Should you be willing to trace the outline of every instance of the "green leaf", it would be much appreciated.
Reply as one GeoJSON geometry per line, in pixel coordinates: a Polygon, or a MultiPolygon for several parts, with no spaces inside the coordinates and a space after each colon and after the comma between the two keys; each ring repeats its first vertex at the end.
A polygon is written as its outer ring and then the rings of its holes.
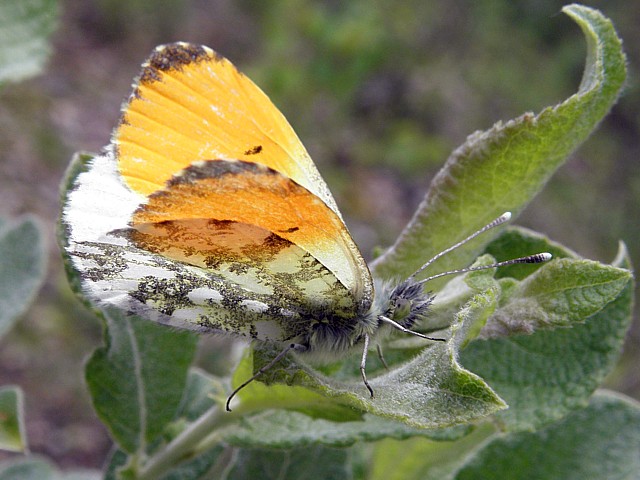
{"type": "Polygon", "coordinates": [[[616,394],[600,392],[593,396],[587,408],[572,412],[560,421],[550,425],[539,431],[505,434],[494,434],[490,425],[483,426],[470,435],[452,443],[436,442],[423,439],[413,439],[405,442],[389,441],[378,442],[373,453],[370,480],[456,480],[507,479],[565,480],[576,479],[605,480],[637,478],[637,473],[640,469],[640,404],[616,394]]]}
{"type": "Polygon", "coordinates": [[[617,298],[632,278],[631,272],[589,260],[560,259],[547,264],[511,289],[507,304],[503,305],[491,316],[482,332],[482,338],[503,337],[518,333],[529,333],[544,328],[569,326],[575,323],[584,321],[601,310],[608,304],[617,298]]]}
{"type": "Polygon", "coordinates": [[[174,417],[179,406],[187,378],[188,369],[194,357],[197,338],[193,333],[175,330],[110,309],[105,314],[105,346],[95,350],[86,367],[86,378],[96,411],[120,447],[128,453],[144,452],[150,442],[154,441],[174,417]]]}
{"type": "MultiPolygon", "coordinates": [[[[412,428],[402,423],[367,414],[358,413],[354,420],[349,411],[346,418],[338,418],[334,421],[323,418],[315,418],[293,410],[273,409],[250,416],[244,421],[229,423],[224,426],[224,432],[210,432],[231,445],[248,448],[292,448],[319,444],[335,447],[349,446],[359,441],[372,441],[387,437],[402,439],[418,436],[440,439],[453,440],[469,432],[470,426],[461,426],[447,429],[431,430],[412,428]]],[[[198,369],[191,370],[177,424],[195,421],[216,405],[215,399],[221,397],[222,393],[219,381],[215,378],[198,369]]],[[[222,413],[220,420],[224,421],[226,416],[233,418],[234,414],[222,413]]]]}
{"type": "Polygon", "coordinates": [[[243,480],[253,478],[281,480],[298,480],[304,478],[330,479],[334,480],[351,479],[350,451],[346,449],[336,449],[320,446],[279,451],[254,449],[254,450],[239,449],[234,452],[233,462],[227,471],[227,480],[243,480]]]}
{"type": "MultiPolygon", "coordinates": [[[[489,130],[472,134],[462,146],[453,152],[443,168],[434,179],[426,196],[413,218],[392,247],[374,262],[371,269],[377,278],[405,278],[420,267],[427,259],[465,237],[505,211],[510,211],[517,215],[527,204],[571,153],[587,138],[617,99],[626,77],[626,67],[620,41],[611,23],[596,10],[577,5],[570,5],[563,9],[583,30],[588,47],[585,71],[578,92],[558,105],[547,108],[537,115],[529,113],[505,123],[498,123],[489,130]]],[[[485,234],[479,239],[449,254],[438,262],[439,271],[451,270],[470,263],[491,239],[493,234],[485,234]]],[[[437,280],[430,286],[441,285],[437,280]]]]}
{"type": "Polygon", "coordinates": [[[113,449],[110,453],[105,462],[104,473],[103,480],[121,480],[118,474],[119,470],[125,466],[129,461],[129,456],[123,451],[119,449],[113,449]]]}
{"type": "Polygon", "coordinates": [[[0,3],[0,84],[9,81],[18,81],[39,74],[42,70],[51,50],[49,38],[56,27],[58,14],[58,4],[56,0],[6,0],[0,3]]]}
{"type": "Polygon", "coordinates": [[[47,460],[32,456],[15,460],[0,462],[0,480],[98,480],[102,478],[101,472],[93,470],[75,470],[66,472],[63,474],[47,460]]]}
{"type": "MultiPolygon", "coordinates": [[[[69,236],[65,229],[66,227],[63,221],[58,221],[57,226],[57,239],[60,246],[66,274],[71,288],[78,298],[91,310],[98,311],[84,296],[82,292],[80,275],[73,266],[70,257],[66,254],[68,244],[69,236]]],[[[88,169],[89,163],[96,155],[88,152],[76,152],[66,170],[60,186],[60,205],[65,205],[68,203],[67,198],[68,194],[72,191],[74,183],[78,175],[84,172],[88,169]]]]}
{"type": "Polygon", "coordinates": [[[475,430],[469,435],[454,442],[446,442],[415,438],[406,441],[386,440],[377,443],[372,453],[369,480],[448,480],[454,478],[453,474],[460,466],[461,462],[479,448],[483,441],[494,433],[492,426],[485,424],[475,430]]]}
{"type": "Polygon", "coordinates": [[[217,405],[216,399],[220,399],[225,398],[225,393],[221,381],[217,378],[198,368],[191,368],[189,372],[185,389],[181,405],[178,412],[178,416],[180,420],[193,421],[206,412],[217,405]]]}
{"type": "Polygon", "coordinates": [[[34,458],[22,458],[15,461],[8,461],[0,463],[0,480],[61,480],[57,469],[44,459],[34,458]]]}
{"type": "MultiPolygon", "coordinates": [[[[221,478],[224,470],[229,461],[223,454],[230,449],[218,444],[213,448],[191,460],[184,461],[183,463],[177,462],[173,463],[166,474],[160,474],[160,476],[153,476],[154,480],[181,480],[214,479],[221,478]]],[[[123,480],[122,469],[127,467],[130,463],[131,459],[126,453],[121,450],[115,450],[111,455],[106,464],[103,480],[123,480]]],[[[136,474],[132,473],[132,478],[137,478],[136,474]]],[[[132,472],[126,471],[124,475],[127,475],[132,472]]],[[[124,476],[125,479],[130,477],[124,476]]]]}
{"type": "MultiPolygon", "coordinates": [[[[521,227],[513,226],[507,228],[485,248],[485,252],[491,255],[498,261],[502,261],[525,256],[541,252],[550,252],[553,259],[568,258],[581,258],[575,252],[537,232],[521,227]]],[[[537,264],[520,264],[502,267],[497,270],[495,278],[509,277],[520,280],[524,279],[545,265],[545,263],[537,264]]]]}
{"type": "Polygon", "coordinates": [[[102,480],[103,476],[101,472],[94,470],[75,470],[71,471],[67,471],[61,476],[61,480],[102,480]]]}
{"type": "Polygon", "coordinates": [[[17,452],[24,452],[27,448],[27,444],[25,427],[24,422],[24,403],[22,391],[19,387],[13,386],[7,386],[5,387],[0,387],[0,449],[17,452]]]}
{"type": "Polygon", "coordinates": [[[168,474],[161,477],[161,480],[183,480],[212,479],[223,478],[223,474],[227,471],[229,459],[226,454],[232,449],[219,444],[215,447],[189,461],[183,463],[171,470],[168,474]]]}
{"type": "Polygon", "coordinates": [[[451,440],[464,436],[471,428],[465,425],[437,430],[432,430],[413,428],[402,423],[366,413],[359,421],[336,422],[320,419],[316,419],[295,411],[273,410],[253,417],[234,428],[229,428],[224,437],[225,442],[236,446],[274,448],[289,448],[316,445],[323,445],[333,447],[346,447],[362,441],[367,442],[390,438],[401,440],[414,437],[423,437],[441,440],[451,440]]]}
{"type": "Polygon", "coordinates": [[[587,408],[573,412],[559,422],[551,425],[538,432],[524,432],[503,436],[496,436],[479,451],[454,477],[458,480],[476,480],[501,478],[518,479],[608,480],[637,478],[640,471],[640,404],[630,399],[614,394],[601,392],[593,396],[587,408]]]}
{"type": "MultiPolygon", "coordinates": [[[[538,331],[531,335],[520,335],[472,342],[461,354],[461,363],[485,379],[508,404],[510,409],[497,413],[498,418],[507,430],[521,430],[534,429],[560,418],[572,410],[584,406],[590,396],[616,364],[632,318],[633,292],[633,283],[629,276],[626,284],[616,299],[591,316],[583,323],[575,324],[570,328],[538,331]]],[[[629,266],[628,257],[622,251],[618,256],[627,260],[617,262],[621,266],[629,266]]],[[[561,301],[558,307],[565,308],[561,301]]]]}
{"type": "MultiPolygon", "coordinates": [[[[430,314],[418,324],[414,325],[413,329],[427,334],[448,328],[451,323],[451,319],[455,317],[463,305],[472,299],[474,295],[491,290],[498,299],[501,294],[501,286],[494,278],[496,274],[495,269],[482,270],[469,272],[463,275],[457,275],[438,291],[431,306],[430,314]]],[[[485,266],[496,262],[495,258],[490,255],[484,255],[477,258],[471,267],[485,266]]],[[[471,329],[467,337],[467,341],[476,336],[484,324],[484,322],[476,324],[475,328],[471,329]]],[[[414,339],[406,337],[393,341],[393,345],[415,343],[414,339]]]]}
{"type": "MultiPolygon", "coordinates": [[[[269,408],[286,408],[301,411],[316,418],[333,418],[348,413],[347,408],[354,409],[357,415],[366,413],[398,421],[415,428],[438,429],[466,423],[488,415],[504,407],[504,403],[481,378],[462,368],[457,361],[457,351],[477,322],[483,323],[495,307],[494,293],[487,293],[476,296],[459,312],[451,328],[452,338],[447,342],[433,344],[414,359],[386,373],[370,379],[376,397],[371,398],[361,381],[354,380],[348,383],[325,377],[288,357],[253,382],[239,393],[241,401],[235,411],[244,413],[269,408]],[[274,385],[268,386],[260,382],[285,384],[294,386],[274,385]]],[[[246,365],[241,367],[243,372],[234,377],[235,386],[248,378],[250,374],[246,365]]],[[[273,357],[273,351],[254,365],[252,371],[259,368],[273,357]]],[[[257,345],[254,350],[261,352],[265,348],[257,345]]],[[[344,419],[353,419],[353,414],[344,419]]]]}
{"type": "Polygon", "coordinates": [[[44,279],[46,267],[46,259],[40,226],[35,218],[28,216],[18,221],[12,222],[0,221],[0,337],[10,329],[18,318],[25,312],[32,302],[44,279]]]}
{"type": "MultiPolygon", "coordinates": [[[[280,362],[256,380],[252,382],[240,391],[236,397],[241,400],[239,407],[231,406],[235,412],[246,412],[259,411],[270,408],[295,409],[313,417],[347,421],[360,419],[363,413],[322,394],[322,378],[316,379],[314,371],[295,361],[290,354],[280,362]]],[[[236,387],[252,376],[254,372],[270,361],[279,352],[271,346],[256,342],[247,352],[233,374],[232,385],[236,387]]]]}

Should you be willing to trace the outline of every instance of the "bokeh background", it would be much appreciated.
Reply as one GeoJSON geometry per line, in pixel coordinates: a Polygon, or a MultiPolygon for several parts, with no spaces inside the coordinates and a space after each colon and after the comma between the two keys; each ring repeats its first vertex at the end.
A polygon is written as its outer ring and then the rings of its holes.
{"type": "MultiPolygon", "coordinates": [[[[563,2],[550,0],[411,0],[400,2],[389,0],[316,1],[312,0],[163,0],[61,0],[52,53],[44,74],[23,83],[4,85],[0,92],[0,216],[35,213],[45,225],[50,257],[47,279],[35,305],[0,344],[0,385],[12,383],[22,386],[26,395],[27,430],[32,450],[52,457],[63,467],[100,467],[111,445],[106,432],[94,414],[83,381],[83,361],[101,341],[101,324],[74,298],[67,285],[55,239],[59,181],[72,154],[77,150],[98,151],[107,143],[140,65],[155,45],[180,40],[206,44],[227,57],[267,92],[297,131],[335,195],[352,234],[368,259],[375,247],[389,245],[410,218],[432,178],[452,150],[472,132],[489,128],[493,123],[560,102],[577,90],[583,68],[586,48],[579,28],[560,12],[563,2]]],[[[629,79],[624,95],[591,139],[578,150],[516,222],[542,232],[586,257],[610,263],[616,253],[618,239],[626,241],[636,265],[640,256],[640,168],[640,89],[638,84],[640,1],[611,0],[589,2],[612,19],[623,41],[629,61],[629,79]]],[[[606,384],[639,399],[640,330],[636,324],[629,338],[619,367],[606,384]]]]}

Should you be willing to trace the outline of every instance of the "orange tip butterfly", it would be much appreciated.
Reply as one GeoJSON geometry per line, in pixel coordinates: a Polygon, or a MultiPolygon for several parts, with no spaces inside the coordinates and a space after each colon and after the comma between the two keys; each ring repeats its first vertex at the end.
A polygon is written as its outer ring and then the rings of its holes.
{"type": "MultiPolygon", "coordinates": [[[[396,330],[426,338],[430,338],[409,329],[426,315],[433,298],[422,290],[425,282],[439,276],[473,270],[468,268],[417,280],[415,276],[439,257],[481,233],[510,219],[508,213],[431,259],[419,271],[397,285],[373,281],[369,269],[347,229],[331,193],[295,132],[268,97],[230,62],[207,47],[182,42],[157,47],[144,65],[112,136],[111,144],[73,178],[63,206],[64,250],[78,276],[83,294],[97,306],[116,308],[162,324],[204,332],[226,333],[282,346],[281,353],[231,394],[226,405],[238,391],[292,350],[309,357],[335,359],[356,348],[362,349],[361,370],[363,382],[373,397],[364,369],[369,343],[382,331],[396,330]]],[[[547,261],[551,255],[544,253],[478,268],[547,261]]]]}

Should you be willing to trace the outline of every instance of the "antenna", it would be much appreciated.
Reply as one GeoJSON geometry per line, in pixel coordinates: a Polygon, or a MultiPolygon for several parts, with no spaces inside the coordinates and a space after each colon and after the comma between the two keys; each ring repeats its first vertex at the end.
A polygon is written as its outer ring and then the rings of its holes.
{"type": "MultiPolygon", "coordinates": [[[[475,267],[469,267],[443,272],[426,278],[415,283],[422,285],[432,280],[449,275],[458,274],[487,269],[516,264],[523,264],[528,263],[532,264],[545,262],[551,259],[552,255],[548,252],[544,252],[483,266],[475,267]]],[[[506,222],[511,219],[511,212],[507,211],[483,227],[462,240],[437,254],[420,267],[418,270],[408,277],[408,280],[412,280],[429,266],[441,257],[462,246],[481,234],[506,222]]]]}
{"type": "Polygon", "coordinates": [[[482,270],[516,264],[523,264],[527,263],[532,264],[546,262],[552,258],[552,254],[545,252],[495,263],[489,265],[474,267],[469,267],[440,273],[426,278],[417,282],[420,285],[427,283],[427,282],[444,276],[482,270]]]}
{"type": "MultiPolygon", "coordinates": [[[[467,243],[479,235],[489,230],[506,222],[511,219],[512,213],[507,211],[480,229],[461,241],[451,246],[437,254],[420,267],[417,271],[412,274],[408,279],[412,279],[423,271],[438,259],[456,249],[467,243]]],[[[454,273],[460,273],[459,271],[454,273]]],[[[424,281],[419,283],[425,283],[424,281]]]]}

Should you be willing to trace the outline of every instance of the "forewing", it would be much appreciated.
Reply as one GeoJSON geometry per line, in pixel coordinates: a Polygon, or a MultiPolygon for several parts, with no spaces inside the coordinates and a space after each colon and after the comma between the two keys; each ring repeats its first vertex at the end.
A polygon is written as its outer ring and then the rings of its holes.
{"type": "Polygon", "coordinates": [[[335,202],[306,150],[285,118],[264,93],[249,79],[237,70],[231,62],[207,47],[185,43],[175,43],[157,47],[143,67],[133,93],[124,108],[120,124],[114,134],[119,169],[128,185],[135,191],[147,195],[162,188],[173,176],[197,160],[222,159],[236,159],[249,161],[267,166],[292,179],[319,197],[339,216],[335,202]]]}

